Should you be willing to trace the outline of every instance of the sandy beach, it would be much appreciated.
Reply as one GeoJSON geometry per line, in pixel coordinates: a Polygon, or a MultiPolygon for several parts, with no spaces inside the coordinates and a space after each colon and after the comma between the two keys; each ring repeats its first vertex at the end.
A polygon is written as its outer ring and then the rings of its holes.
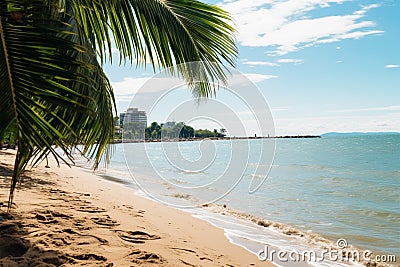
{"type": "Polygon", "coordinates": [[[230,243],[224,235],[223,231],[202,220],[194,218],[189,214],[135,195],[131,189],[123,185],[106,180],[80,168],[62,165],[59,169],[53,161],[50,168],[46,168],[44,163],[33,169],[28,168],[16,190],[11,217],[5,213],[8,196],[8,189],[15,152],[11,150],[0,151],[0,202],[1,206],[0,223],[0,266],[274,266],[270,263],[258,261],[257,256],[240,247],[230,243]]]}

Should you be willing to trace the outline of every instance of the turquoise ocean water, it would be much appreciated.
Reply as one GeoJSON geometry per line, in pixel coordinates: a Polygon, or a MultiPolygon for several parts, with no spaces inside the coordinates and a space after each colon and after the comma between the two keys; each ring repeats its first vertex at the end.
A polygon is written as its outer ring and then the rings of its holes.
{"type": "MultiPolygon", "coordinates": [[[[261,182],[263,177],[254,174],[254,169],[264,162],[258,162],[258,155],[249,155],[241,181],[235,186],[231,192],[207,208],[187,209],[195,216],[207,220],[217,226],[224,228],[229,239],[256,253],[265,244],[282,249],[323,247],[326,238],[334,244],[336,239],[346,239],[348,244],[363,249],[400,256],[400,135],[373,135],[329,137],[307,139],[276,139],[276,153],[270,173],[260,188],[255,193],[249,194],[248,189],[250,179],[261,182]],[[239,217],[244,218],[246,214],[257,216],[256,222],[260,219],[271,222],[273,227],[263,227],[235,219],[239,217]],[[223,204],[227,206],[227,212],[224,212],[223,204]],[[241,212],[228,212],[232,210],[241,212]]],[[[235,184],[235,180],[226,179],[214,184],[216,178],[227,170],[227,164],[232,161],[232,143],[228,141],[208,141],[213,143],[208,149],[206,142],[176,142],[177,150],[171,150],[166,154],[166,150],[161,143],[131,144],[115,144],[114,156],[106,172],[108,176],[113,176],[134,182],[132,176],[147,188],[151,187],[152,194],[162,195],[166,201],[175,199],[181,203],[201,204],[210,199],[211,192],[221,196],[230,186],[224,184],[235,184]],[[171,158],[175,152],[181,155],[180,161],[189,163],[209,155],[209,164],[193,171],[177,167],[171,158]],[[210,185],[204,190],[183,194],[173,186],[198,187],[204,184],[210,185]],[[151,165],[146,164],[142,154],[138,153],[144,146],[151,165]],[[160,180],[143,181],[150,175],[164,177],[160,180]]],[[[259,147],[261,140],[237,140],[236,150],[242,146],[259,147]]]]}

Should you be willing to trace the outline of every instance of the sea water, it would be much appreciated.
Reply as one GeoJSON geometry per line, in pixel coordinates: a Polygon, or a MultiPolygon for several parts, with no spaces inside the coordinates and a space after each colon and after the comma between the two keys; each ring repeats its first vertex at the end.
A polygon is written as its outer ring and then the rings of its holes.
{"type": "MultiPolygon", "coordinates": [[[[363,249],[400,256],[400,135],[383,135],[346,136],[298,139],[276,139],[276,148],[274,160],[266,180],[262,174],[255,174],[254,170],[265,162],[260,162],[259,150],[246,150],[255,155],[248,155],[245,170],[240,163],[233,162],[239,166],[240,179],[237,183],[237,175],[232,172],[229,176],[232,180],[221,178],[221,174],[226,173],[233,158],[240,146],[258,148],[262,146],[260,139],[244,140],[229,140],[201,142],[180,142],[173,145],[176,149],[169,149],[165,143],[139,143],[117,144],[114,148],[114,155],[107,170],[107,174],[140,184],[146,192],[163,202],[191,206],[201,205],[218,196],[224,196],[216,201],[216,207],[186,209],[196,216],[225,229],[228,238],[255,253],[263,248],[264,243],[278,249],[311,248],[329,240],[345,239],[348,244],[363,249]],[[262,227],[251,222],[237,219],[255,218],[254,223],[264,219],[271,227],[262,227]],[[249,193],[249,182],[263,183],[254,193],[249,193]],[[193,170],[189,167],[203,157],[209,164],[205,166],[196,166],[193,170]],[[179,190],[179,186],[190,188],[183,193],[179,190]],[[188,164],[180,168],[179,162],[188,164]],[[203,187],[204,190],[189,190],[203,187]],[[147,181],[149,175],[155,178],[147,181]]],[[[271,145],[263,148],[271,151],[271,145]]]]}

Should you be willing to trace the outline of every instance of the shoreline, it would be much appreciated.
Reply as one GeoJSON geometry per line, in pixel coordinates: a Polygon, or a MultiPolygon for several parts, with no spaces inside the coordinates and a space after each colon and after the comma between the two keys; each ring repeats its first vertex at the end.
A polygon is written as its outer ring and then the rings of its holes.
{"type": "MultiPolygon", "coordinates": [[[[50,169],[41,164],[36,168],[25,171],[24,182],[16,188],[12,213],[13,219],[7,219],[4,213],[5,207],[1,207],[0,234],[0,265],[13,266],[24,266],[28,263],[39,262],[53,266],[133,266],[137,265],[148,266],[275,266],[271,263],[260,261],[257,256],[240,247],[229,242],[222,230],[203,220],[194,217],[187,213],[135,195],[131,188],[102,178],[74,166],[70,168],[64,165],[57,169],[55,162],[50,162],[50,169]],[[13,249],[14,256],[5,256],[6,244],[13,244],[19,249],[13,249]]],[[[5,203],[8,199],[8,187],[10,169],[12,165],[14,152],[0,151],[1,180],[0,189],[0,202],[5,203]]]]}
{"type": "MultiPolygon", "coordinates": [[[[324,235],[306,229],[298,228],[289,224],[272,221],[220,204],[212,203],[211,204],[201,205],[195,208],[174,208],[207,222],[215,227],[223,230],[225,235],[229,242],[246,250],[256,255],[258,251],[266,246],[275,251],[302,252],[311,250],[316,252],[316,260],[318,260],[318,255],[321,255],[326,248],[332,251],[338,251],[336,240],[328,238],[324,235]],[[253,228],[253,233],[260,234],[258,237],[241,231],[247,228],[253,228]],[[229,227],[229,224],[240,226],[234,229],[229,227]],[[290,245],[289,249],[286,245],[290,245]],[[234,233],[237,231],[241,233],[234,233]]],[[[121,177],[111,169],[107,169],[99,172],[105,172],[97,175],[114,183],[118,183],[130,188],[137,195],[145,198],[156,203],[160,203],[144,193],[132,183],[126,181],[126,178],[121,177]]],[[[322,262],[327,266],[398,266],[384,263],[364,261],[362,257],[354,262],[349,261],[345,259],[337,261],[327,258],[322,262]]],[[[275,253],[272,263],[278,266],[314,266],[318,266],[319,262],[303,260],[292,261],[279,261],[275,253]]],[[[358,252],[360,256],[366,250],[349,244],[343,253],[358,252]]],[[[382,251],[373,251],[381,255],[391,255],[382,251]]],[[[80,168],[85,171],[91,171],[82,166],[80,168]]],[[[271,258],[266,259],[271,261],[271,258]]],[[[179,198],[182,196],[175,196],[179,198]]]]}
{"type": "MultiPolygon", "coordinates": [[[[104,216],[84,217],[83,222],[90,224],[89,228],[93,228],[93,218],[103,228],[105,223],[112,231],[116,231],[111,238],[122,240],[118,233],[121,213],[126,213],[125,208],[134,209],[135,203],[145,204],[146,208],[139,209],[137,213],[131,213],[131,217],[124,217],[122,221],[133,219],[142,218],[144,214],[149,215],[151,225],[150,229],[155,229],[154,233],[143,232],[151,236],[162,237],[154,239],[157,240],[164,238],[159,231],[162,228],[162,233],[174,238],[178,237],[182,237],[182,228],[184,233],[194,234],[188,228],[186,224],[175,231],[166,228],[157,226],[160,221],[169,220],[173,217],[172,221],[177,218],[176,212],[181,213],[179,216],[183,216],[184,221],[198,220],[207,225],[205,232],[200,239],[205,235],[219,231],[218,242],[224,243],[223,247],[226,248],[227,244],[236,248],[234,254],[240,256],[240,262],[235,258],[231,258],[231,248],[228,253],[223,253],[213,257],[200,257],[200,262],[192,264],[193,260],[187,261],[179,259],[178,263],[175,258],[172,260],[162,254],[165,253],[170,257],[171,244],[161,249],[163,253],[157,254],[159,247],[155,253],[146,250],[136,253],[145,260],[132,259],[131,255],[119,255],[124,259],[124,263],[113,262],[114,257],[102,256],[103,251],[98,251],[98,248],[89,250],[98,252],[91,256],[88,253],[84,254],[97,264],[92,265],[98,267],[101,262],[94,259],[104,257],[117,265],[103,265],[106,266],[128,266],[126,260],[133,262],[142,266],[188,266],[189,263],[195,266],[215,266],[215,262],[221,266],[274,266],[273,264],[280,266],[275,257],[273,263],[266,261],[260,261],[257,257],[256,252],[264,245],[268,244],[269,248],[279,251],[280,246],[273,242],[272,238],[271,231],[277,231],[288,236],[299,238],[300,242],[295,246],[294,250],[301,251],[304,249],[319,249],[314,246],[309,247],[308,238],[302,238],[309,235],[304,230],[300,230],[288,225],[266,220],[253,215],[216,204],[211,204],[204,207],[199,207],[200,211],[172,208],[164,205],[146,196],[138,195],[133,185],[122,178],[109,173],[103,174],[94,174],[88,169],[81,166],[74,166],[71,168],[64,166],[57,168],[55,163],[51,162],[52,169],[46,169],[43,164],[32,171],[28,170],[29,179],[33,179],[39,188],[48,183],[55,185],[50,189],[50,194],[56,194],[60,190],[53,188],[62,186],[61,197],[70,194],[84,197],[83,203],[85,206],[92,201],[100,209],[88,210],[84,207],[80,212],[86,212],[87,214],[104,215],[104,216]],[[265,240],[261,241],[255,236],[247,235],[242,233],[238,235],[232,234],[232,229],[227,228],[224,224],[226,221],[236,223],[245,227],[258,227],[256,234],[263,232],[265,240]],[[149,214],[148,210],[156,210],[161,208],[162,212],[162,216],[156,213],[149,214]],[[110,196],[110,192],[114,192],[116,187],[118,194],[110,196]],[[120,198],[128,197],[129,201],[120,198]],[[211,212],[216,216],[209,216],[211,212]],[[242,262],[244,256],[246,263],[242,262]],[[215,230],[209,230],[210,227],[215,230]],[[35,178],[37,175],[39,179],[35,178]],[[170,263],[175,260],[173,264],[170,263]],[[133,201],[134,203],[128,204],[133,201]]],[[[34,209],[35,220],[39,216],[45,218],[44,225],[51,224],[52,216],[55,221],[60,216],[62,217],[66,214],[59,214],[53,210],[38,211],[34,209]]],[[[179,249],[184,249],[180,252],[185,252],[195,253],[199,249],[208,253],[210,249],[214,251],[219,251],[208,247],[209,243],[202,241],[201,245],[197,245],[197,249],[187,248],[188,240],[183,239],[179,249]]],[[[322,244],[326,247],[334,248],[335,244],[331,241],[318,234],[313,234],[316,239],[323,238],[322,244]]],[[[5,195],[8,195],[8,190],[4,191],[4,184],[0,184],[0,202],[6,199],[5,195]]],[[[310,266],[308,262],[297,262],[285,263],[284,266],[310,266]]],[[[0,154],[0,169],[4,166],[3,154],[13,154],[8,152],[2,151],[0,154]]],[[[347,264],[339,264],[339,262],[331,262],[329,266],[350,266],[347,264]]],[[[16,191],[16,200],[20,194],[27,194],[23,188],[20,190],[16,191]]],[[[36,193],[36,196],[43,197],[43,188],[36,193]]],[[[99,238],[106,240],[110,237],[104,234],[99,238]]],[[[45,249],[55,250],[51,245],[41,249],[45,249]]],[[[378,264],[373,266],[396,266],[394,265],[378,264]]],[[[31,184],[32,180],[27,180],[28,187],[32,188],[31,184]]],[[[19,213],[20,205],[12,211],[19,213]]],[[[1,243],[0,246],[0,266],[2,266],[1,251],[1,243]]],[[[69,253],[66,257],[72,257],[72,262],[74,261],[73,254],[69,253]]],[[[115,246],[110,249],[120,249],[120,246],[115,246]]],[[[361,251],[361,249],[351,246],[350,249],[355,249],[361,251]]],[[[73,266],[81,263],[75,260],[73,266]]],[[[81,230],[72,228],[74,233],[81,230]]],[[[142,229],[143,225],[137,225],[137,228],[142,229]]],[[[0,216],[0,235],[2,221],[0,216]]],[[[70,202],[67,198],[64,202],[68,203],[70,202]]],[[[73,211],[73,207],[67,205],[64,207],[70,207],[73,211]]],[[[1,173],[0,178],[5,177],[1,173]]],[[[143,241],[146,243],[154,241],[143,241]]],[[[60,200],[59,198],[53,199],[52,200],[60,200]]],[[[63,206],[58,203],[58,207],[63,206]]],[[[46,209],[51,205],[46,205],[46,209]]],[[[198,222],[193,224],[198,226],[198,222]]],[[[61,266],[71,266],[64,264],[61,266]]],[[[360,264],[354,266],[364,266],[360,264]]],[[[4,211],[3,207],[0,211],[4,211]]]]}
{"type": "Polygon", "coordinates": [[[238,140],[245,140],[268,139],[298,139],[317,138],[321,138],[321,136],[319,135],[286,135],[284,136],[266,136],[256,137],[258,136],[250,137],[213,137],[197,138],[199,137],[191,138],[167,138],[145,139],[117,139],[113,140],[113,144],[128,143],[136,143],[159,142],[183,142],[196,141],[211,140],[215,141],[238,140]]]}
{"type": "MultiPolygon", "coordinates": [[[[238,245],[255,254],[257,253],[262,246],[267,245],[272,249],[279,250],[303,252],[312,249],[321,254],[324,249],[328,249],[334,251],[338,249],[337,243],[338,239],[333,237],[333,235],[320,234],[309,229],[294,226],[290,224],[273,221],[220,204],[213,203],[205,205],[198,204],[198,208],[186,209],[181,209],[197,218],[200,218],[225,231],[225,235],[231,243],[238,245]],[[260,237],[243,232],[238,235],[232,232],[239,231],[239,227],[234,229],[229,226],[233,220],[236,225],[245,225],[242,229],[247,228],[257,228],[253,233],[262,233],[260,237]],[[282,238],[285,239],[283,243],[275,241],[282,238]],[[294,239],[297,240],[293,243],[289,241],[294,239]],[[228,220],[228,225],[224,223],[228,220]]],[[[337,262],[327,259],[323,262],[329,266],[397,266],[398,261],[387,263],[377,262],[373,259],[369,260],[364,260],[361,256],[360,259],[352,263],[344,259],[337,262]]],[[[110,179],[114,182],[125,184],[127,186],[131,185],[130,189],[140,192],[139,195],[145,194],[130,183],[126,181],[127,177],[121,175],[120,171],[116,171],[111,168],[104,172],[105,179],[110,179]]],[[[360,256],[364,251],[371,251],[365,247],[349,244],[343,252],[358,252],[360,256]]],[[[308,266],[313,265],[313,260],[308,265],[303,261],[302,263],[294,262],[289,263],[285,262],[282,266],[308,266]]],[[[397,256],[382,250],[372,250],[373,255],[397,256]]],[[[186,199],[186,196],[178,196],[170,195],[174,197],[186,199]]],[[[273,263],[280,266],[280,262],[274,260],[273,263]]],[[[145,196],[147,198],[152,199],[151,197],[145,196]]]]}

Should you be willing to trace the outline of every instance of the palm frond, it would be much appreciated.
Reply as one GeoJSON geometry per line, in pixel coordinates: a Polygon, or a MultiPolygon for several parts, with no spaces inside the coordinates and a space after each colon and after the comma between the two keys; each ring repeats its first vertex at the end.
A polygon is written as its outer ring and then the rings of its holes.
{"type": "MultiPolygon", "coordinates": [[[[65,10],[61,17],[60,12],[54,14],[54,6],[48,4],[41,1],[29,2],[31,12],[26,10],[24,21],[20,22],[16,21],[5,12],[1,15],[0,34],[1,39],[0,54],[0,84],[2,92],[0,99],[1,107],[0,121],[7,125],[15,118],[18,130],[18,148],[10,191],[9,209],[11,204],[15,187],[20,175],[31,158],[35,156],[39,159],[45,157],[50,153],[58,160],[69,162],[54,147],[61,149],[68,159],[72,160],[71,148],[79,144],[84,144],[84,152],[92,152],[88,155],[95,159],[96,166],[113,135],[114,100],[110,84],[100,66],[97,62],[96,55],[90,45],[84,39],[80,38],[76,29],[71,10],[65,10]]],[[[17,1],[8,1],[12,3],[17,1]]]]}
{"type": "Polygon", "coordinates": [[[237,55],[237,50],[234,40],[234,30],[228,22],[231,18],[228,13],[218,7],[193,0],[120,0],[101,1],[81,0],[71,0],[74,10],[77,25],[81,25],[81,30],[99,52],[100,59],[104,62],[107,54],[111,57],[111,38],[115,43],[116,47],[120,52],[120,61],[127,60],[131,61],[136,60],[136,64],[141,65],[151,62],[154,70],[157,67],[163,68],[181,64],[181,68],[172,70],[183,76],[192,87],[196,96],[209,96],[215,89],[212,84],[216,81],[226,82],[226,69],[222,68],[222,63],[227,63],[234,66],[237,55]],[[199,76],[199,72],[194,72],[184,64],[188,62],[201,62],[200,67],[203,74],[199,76]],[[193,83],[202,78],[205,83],[193,83]]]}
{"type": "Polygon", "coordinates": [[[220,62],[234,65],[237,54],[232,27],[227,23],[230,19],[229,14],[217,7],[192,0],[6,0],[0,2],[0,136],[11,123],[16,123],[18,149],[10,189],[9,208],[11,207],[14,189],[21,174],[32,157],[38,162],[51,154],[59,161],[69,162],[73,161],[71,150],[79,145],[83,145],[82,153],[94,160],[94,167],[98,166],[103,154],[109,155],[109,142],[114,132],[115,101],[110,83],[101,67],[108,57],[112,60],[112,43],[115,42],[116,47],[120,52],[120,63],[127,61],[144,66],[149,60],[156,69],[180,65],[170,73],[183,76],[196,97],[208,97],[216,90],[215,84],[226,81],[226,73],[220,62]],[[201,62],[196,65],[188,64],[178,65],[186,62],[201,62]]]}

